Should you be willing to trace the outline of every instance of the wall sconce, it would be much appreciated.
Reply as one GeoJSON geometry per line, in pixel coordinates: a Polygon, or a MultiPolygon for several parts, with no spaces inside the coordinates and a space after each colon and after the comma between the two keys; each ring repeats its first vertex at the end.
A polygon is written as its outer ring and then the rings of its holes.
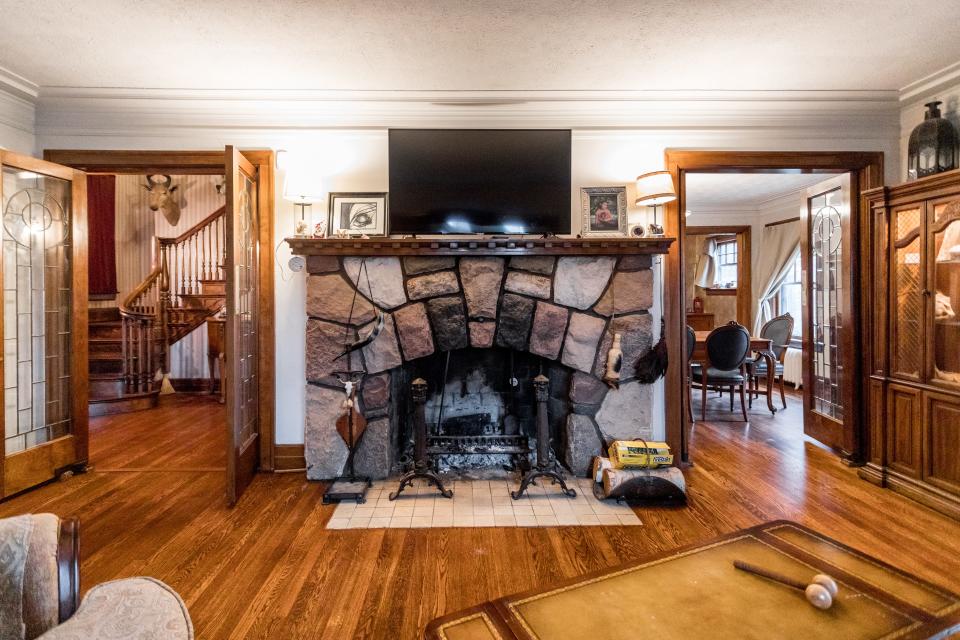
{"type": "Polygon", "coordinates": [[[653,207],[653,221],[648,227],[649,234],[653,236],[662,236],[664,232],[663,227],[659,224],[657,215],[659,206],[676,199],[676,194],[671,175],[668,171],[663,170],[646,173],[638,176],[636,182],[637,196],[635,204],[653,207]]]}

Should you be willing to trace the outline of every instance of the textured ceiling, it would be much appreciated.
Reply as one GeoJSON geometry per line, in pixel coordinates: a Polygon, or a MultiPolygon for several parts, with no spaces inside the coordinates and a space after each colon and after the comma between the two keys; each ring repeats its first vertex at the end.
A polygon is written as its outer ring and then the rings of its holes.
{"type": "Polygon", "coordinates": [[[720,174],[692,173],[686,175],[686,185],[687,209],[693,213],[708,213],[719,210],[727,213],[740,208],[747,212],[757,209],[765,202],[799,190],[825,180],[829,176],[810,174],[736,174],[728,173],[720,174]]]}
{"type": "Polygon", "coordinates": [[[124,0],[0,0],[0,66],[42,86],[146,88],[469,90],[895,90],[960,59],[960,1],[918,2],[899,0],[712,0],[481,0],[153,0],[149,3],[124,0]]]}

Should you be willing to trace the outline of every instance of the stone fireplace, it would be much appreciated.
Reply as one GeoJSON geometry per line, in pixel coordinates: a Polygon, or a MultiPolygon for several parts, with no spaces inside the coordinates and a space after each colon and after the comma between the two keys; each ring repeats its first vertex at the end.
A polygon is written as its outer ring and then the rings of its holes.
{"type": "MultiPolygon", "coordinates": [[[[624,251],[623,246],[636,247],[637,240],[610,243],[610,255],[576,255],[568,241],[559,255],[484,255],[486,242],[470,243],[467,252],[455,242],[420,241],[420,255],[388,255],[410,251],[411,241],[381,240],[375,252],[370,241],[340,240],[291,240],[295,252],[307,255],[306,404],[305,447],[308,479],[327,479],[340,474],[348,453],[334,426],[345,394],[333,372],[350,368],[366,371],[357,404],[369,422],[356,458],[357,472],[379,479],[400,471],[410,454],[410,383],[414,375],[428,380],[427,424],[433,436],[518,434],[534,446],[532,377],[544,372],[550,379],[549,415],[553,448],[558,460],[576,475],[586,475],[592,458],[612,439],[651,438],[652,386],[635,381],[634,364],[652,345],[653,251],[624,251]],[[622,335],[623,365],[619,389],[610,389],[601,379],[614,332],[622,335]],[[384,328],[372,343],[337,361],[346,344],[368,333],[378,308],[384,315],[384,328]],[[458,255],[436,255],[438,246],[458,255]]],[[[475,456],[448,455],[438,460],[441,467],[508,466],[519,459],[511,453],[475,456]]],[[[597,254],[595,239],[590,253],[597,254]]]]}

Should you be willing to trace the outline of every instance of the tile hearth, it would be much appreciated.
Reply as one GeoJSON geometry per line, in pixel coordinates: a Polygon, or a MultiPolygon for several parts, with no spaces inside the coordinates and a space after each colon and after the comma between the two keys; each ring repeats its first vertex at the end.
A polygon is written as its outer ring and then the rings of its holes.
{"type": "Polygon", "coordinates": [[[504,480],[463,480],[452,483],[454,496],[451,500],[439,496],[434,489],[419,481],[415,489],[407,488],[395,502],[388,499],[388,494],[396,489],[397,481],[375,481],[364,504],[339,503],[327,524],[326,529],[427,528],[456,527],[534,527],[557,526],[635,526],[643,524],[629,506],[598,500],[592,495],[592,479],[568,480],[572,487],[576,482],[577,495],[574,499],[563,496],[555,486],[531,486],[529,495],[513,501],[508,492],[517,488],[516,482],[504,480]]]}

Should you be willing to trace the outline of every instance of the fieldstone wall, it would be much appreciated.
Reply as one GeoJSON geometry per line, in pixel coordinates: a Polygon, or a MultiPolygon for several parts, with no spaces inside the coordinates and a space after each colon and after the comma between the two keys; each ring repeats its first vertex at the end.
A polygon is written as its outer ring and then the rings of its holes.
{"type": "Polygon", "coordinates": [[[397,417],[391,401],[391,372],[404,363],[440,351],[497,346],[530,352],[549,360],[554,371],[560,366],[569,380],[563,388],[566,398],[550,398],[550,423],[561,424],[560,458],[577,475],[587,474],[591,460],[611,439],[652,438],[650,418],[652,388],[634,380],[634,363],[652,344],[653,275],[650,256],[608,257],[375,257],[361,258],[310,257],[307,262],[306,399],[305,449],[308,479],[327,479],[341,474],[348,453],[334,426],[344,395],[333,371],[359,368],[368,372],[357,401],[369,423],[357,456],[357,470],[380,479],[395,470],[400,447],[397,441],[397,417]],[[601,381],[613,332],[621,332],[624,357],[620,388],[614,391],[601,381]],[[369,332],[377,309],[384,313],[384,327],[377,339],[359,351],[338,359],[346,344],[369,332]]]}

